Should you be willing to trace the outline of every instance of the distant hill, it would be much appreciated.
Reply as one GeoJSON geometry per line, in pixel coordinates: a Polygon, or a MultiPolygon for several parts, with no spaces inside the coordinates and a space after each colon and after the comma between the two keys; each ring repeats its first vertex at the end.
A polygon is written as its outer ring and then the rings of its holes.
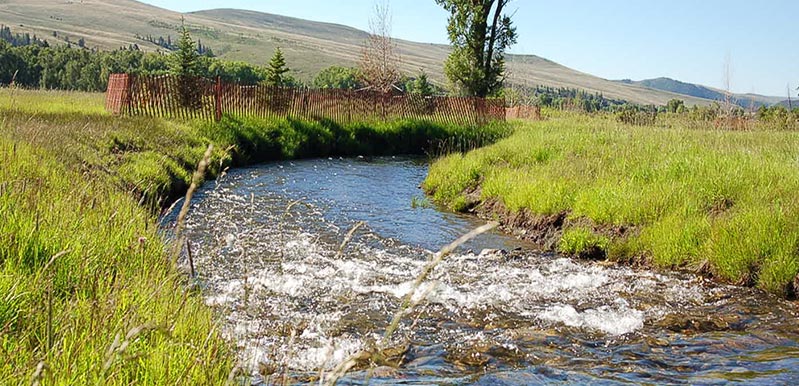
{"type": "MultiPolygon", "coordinates": [[[[706,86],[683,82],[669,78],[661,77],[662,78],[648,79],[640,81],[624,80],[618,81],[621,83],[646,87],[653,89],[670,92],[686,96],[705,99],[713,101],[723,101],[726,99],[723,91],[712,88],[706,86]]],[[[772,97],[755,94],[732,94],[732,102],[739,106],[747,109],[752,107],[757,108],[764,105],[769,106],[779,102],[782,99],[778,97],[772,97]]]]}
{"type": "MultiPolygon", "coordinates": [[[[194,38],[199,39],[219,57],[230,60],[238,60],[264,65],[278,46],[282,48],[289,64],[299,79],[309,80],[320,70],[331,65],[352,66],[356,64],[366,32],[342,25],[317,22],[259,12],[233,9],[216,9],[185,14],[185,20],[194,38]]],[[[17,34],[27,32],[47,39],[52,43],[76,42],[83,37],[88,48],[113,49],[134,44],[146,51],[164,50],[163,44],[159,45],[159,38],[176,40],[181,14],[132,0],[0,0],[0,24],[10,25],[17,34]]],[[[526,86],[568,87],[603,94],[607,97],[645,104],[663,105],[673,98],[683,99],[689,105],[711,103],[711,98],[677,93],[669,89],[660,89],[633,82],[617,82],[586,74],[534,55],[510,55],[507,59],[511,82],[526,86]]],[[[434,82],[444,85],[443,63],[450,50],[450,46],[397,40],[402,60],[401,69],[411,75],[423,68],[434,82]]]]}
{"type": "Polygon", "coordinates": [[[775,105],[786,107],[785,108],[799,109],[799,98],[796,99],[786,100],[781,101],[775,105]]]}

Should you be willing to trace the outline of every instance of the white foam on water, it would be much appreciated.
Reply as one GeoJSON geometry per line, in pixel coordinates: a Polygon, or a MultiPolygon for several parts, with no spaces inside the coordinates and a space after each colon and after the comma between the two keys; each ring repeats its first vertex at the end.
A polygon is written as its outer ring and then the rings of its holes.
{"type": "MultiPolygon", "coordinates": [[[[243,359],[254,372],[260,364],[287,365],[296,371],[317,371],[322,368],[329,369],[365,347],[366,342],[379,340],[381,331],[366,322],[376,320],[385,325],[395,312],[400,300],[412,290],[416,278],[433,253],[388,242],[363,229],[345,248],[341,256],[336,257],[341,241],[350,228],[323,221],[320,210],[299,205],[307,213],[283,217],[284,213],[259,214],[260,222],[250,221],[245,213],[259,213],[248,197],[220,189],[208,194],[204,205],[192,212],[188,226],[198,272],[204,273],[207,286],[206,303],[218,308],[226,320],[226,333],[238,342],[243,359]],[[296,333],[292,341],[286,332],[292,330],[296,333]],[[214,210],[215,206],[224,207],[225,212],[214,210]],[[348,320],[363,317],[365,322],[348,320]]],[[[562,325],[614,336],[637,332],[649,319],[661,316],[664,308],[637,304],[637,294],[643,293],[677,304],[701,300],[704,295],[701,287],[671,277],[532,254],[509,260],[496,253],[460,253],[449,257],[440,264],[414,294],[413,301],[445,311],[446,323],[426,328],[426,338],[437,342],[481,342],[491,340],[490,333],[473,328],[504,312],[534,328],[546,324],[562,325]]],[[[285,208],[286,203],[281,201],[273,207],[285,208]]],[[[515,349],[513,343],[503,342],[504,346],[515,349]]]]}
{"type": "Polygon", "coordinates": [[[644,319],[644,313],[640,311],[624,306],[616,307],[604,305],[594,309],[589,309],[579,312],[572,305],[556,305],[547,308],[534,316],[548,321],[559,322],[571,327],[585,328],[606,333],[612,335],[621,335],[635,332],[643,327],[644,319]]]}
{"type": "Polygon", "coordinates": [[[364,348],[361,339],[348,337],[337,337],[335,338],[327,338],[319,340],[317,346],[313,347],[302,348],[296,351],[295,355],[289,360],[289,367],[294,368],[298,368],[321,369],[330,370],[364,348]]]}
{"type": "Polygon", "coordinates": [[[238,280],[230,280],[221,285],[214,293],[206,296],[206,304],[210,306],[219,306],[228,304],[235,301],[239,298],[239,293],[241,290],[242,283],[238,280]]]}

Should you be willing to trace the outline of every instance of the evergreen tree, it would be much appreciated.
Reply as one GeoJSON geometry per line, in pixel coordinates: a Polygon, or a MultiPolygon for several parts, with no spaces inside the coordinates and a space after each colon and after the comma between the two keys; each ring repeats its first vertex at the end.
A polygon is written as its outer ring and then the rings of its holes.
{"type": "Polygon", "coordinates": [[[289,82],[289,76],[285,75],[291,70],[286,65],[285,59],[283,55],[282,50],[278,47],[275,52],[268,65],[267,70],[266,84],[273,86],[286,86],[289,82]]]}
{"type": "Polygon", "coordinates": [[[427,74],[421,69],[419,76],[415,80],[408,82],[408,85],[406,87],[408,92],[412,94],[418,94],[424,96],[430,96],[434,94],[434,87],[429,81],[427,74]]]}
{"type": "Polygon", "coordinates": [[[182,18],[181,22],[180,37],[178,43],[178,49],[171,56],[172,68],[171,73],[180,77],[178,92],[181,104],[185,107],[193,109],[201,107],[201,95],[199,94],[193,78],[199,75],[199,58],[195,44],[191,37],[182,18]]]}
{"type": "Polygon", "coordinates": [[[176,75],[183,76],[193,76],[197,75],[197,71],[198,55],[195,43],[192,39],[188,30],[185,25],[185,21],[181,20],[180,37],[178,41],[178,49],[172,55],[171,72],[176,75]]]}

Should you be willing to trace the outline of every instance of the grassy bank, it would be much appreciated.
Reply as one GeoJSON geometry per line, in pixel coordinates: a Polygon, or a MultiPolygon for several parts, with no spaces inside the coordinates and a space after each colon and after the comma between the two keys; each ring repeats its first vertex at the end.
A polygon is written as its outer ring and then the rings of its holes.
{"type": "Polygon", "coordinates": [[[356,124],[341,126],[330,122],[268,121],[226,117],[221,123],[181,122],[150,118],[112,117],[102,111],[102,96],[95,94],[0,90],[0,359],[0,385],[41,381],[46,384],[181,384],[217,384],[223,382],[235,366],[234,349],[219,333],[213,315],[196,293],[186,292],[185,276],[178,271],[156,226],[156,212],[186,191],[192,172],[210,142],[215,148],[208,174],[214,176],[227,167],[269,160],[316,156],[421,153],[437,148],[439,142],[451,147],[475,147],[506,134],[505,126],[470,129],[407,121],[368,125],[356,124]]]}
{"type": "Polygon", "coordinates": [[[551,247],[570,254],[640,263],[661,268],[694,270],[734,284],[752,285],[782,296],[796,296],[794,281],[799,271],[799,172],[799,133],[774,131],[745,132],[626,126],[618,123],[611,117],[591,117],[566,114],[543,122],[519,124],[512,136],[493,145],[461,155],[443,157],[434,164],[424,186],[436,200],[460,211],[475,207],[488,215],[501,216],[506,224],[526,228],[528,237],[544,241],[548,237],[536,237],[548,233],[551,247]]]}
{"type": "Polygon", "coordinates": [[[171,185],[171,174],[187,175],[202,153],[203,141],[181,133],[173,124],[144,121],[118,122],[102,113],[102,98],[89,94],[43,93],[2,90],[0,112],[0,358],[0,384],[40,383],[45,384],[139,384],[216,383],[227,377],[234,365],[232,346],[221,337],[211,312],[197,295],[187,292],[181,275],[167,253],[168,248],[157,231],[154,215],[131,194],[131,185],[142,192],[160,184],[171,185]],[[133,137],[140,131],[146,142],[158,138],[139,152],[123,151],[114,145],[120,138],[133,137]],[[147,156],[162,161],[150,170],[139,170],[147,156]]]}

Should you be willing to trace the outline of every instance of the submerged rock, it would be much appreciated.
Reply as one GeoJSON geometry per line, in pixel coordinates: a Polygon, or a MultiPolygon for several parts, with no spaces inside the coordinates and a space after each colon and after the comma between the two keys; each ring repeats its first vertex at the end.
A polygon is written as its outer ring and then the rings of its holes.
{"type": "Polygon", "coordinates": [[[654,323],[657,326],[675,332],[687,334],[692,334],[708,332],[738,330],[742,330],[744,326],[738,317],[733,315],[697,317],[692,315],[687,315],[671,314],[654,323]]]}
{"type": "Polygon", "coordinates": [[[399,373],[397,369],[389,366],[380,366],[372,369],[372,376],[375,378],[396,378],[399,373]]]}
{"type": "Polygon", "coordinates": [[[479,253],[478,257],[486,259],[502,259],[508,256],[508,252],[504,250],[498,249],[484,249],[479,253]]]}

